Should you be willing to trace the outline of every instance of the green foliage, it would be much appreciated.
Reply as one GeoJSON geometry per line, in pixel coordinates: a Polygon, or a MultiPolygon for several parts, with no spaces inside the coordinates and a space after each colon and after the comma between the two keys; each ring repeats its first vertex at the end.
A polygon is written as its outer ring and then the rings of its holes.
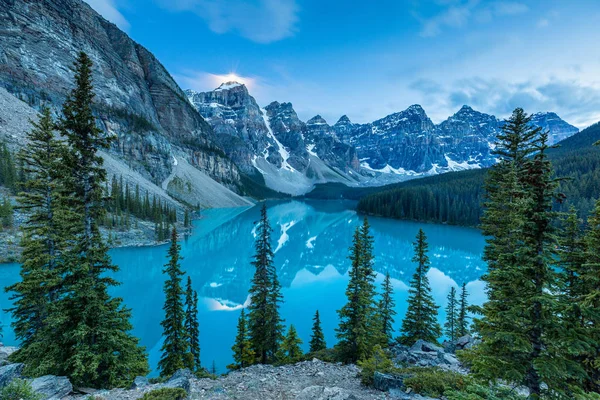
{"type": "Polygon", "coordinates": [[[12,358],[26,363],[26,374],[37,376],[49,374],[69,377],[74,385],[106,388],[127,385],[138,375],[145,375],[148,371],[146,356],[135,337],[131,336],[130,311],[123,306],[121,299],[109,296],[109,289],[119,283],[109,276],[117,270],[108,256],[108,249],[100,234],[98,226],[105,213],[102,193],[106,175],[99,151],[108,148],[111,140],[98,128],[92,110],[94,96],[91,75],[92,62],[85,53],[80,53],[75,63],[75,87],[68,95],[62,109],[62,116],[54,127],[46,109],[30,135],[35,144],[21,156],[23,174],[31,173],[33,181],[25,186],[25,194],[20,200],[20,205],[28,210],[31,224],[24,228],[24,266],[22,270],[23,281],[12,289],[22,302],[13,311],[16,323],[30,331],[20,336],[26,343],[12,358]],[[66,139],[52,145],[54,128],[66,139]],[[37,301],[26,304],[37,294],[42,295],[37,301]],[[43,288],[35,286],[43,281],[43,288]]]}
{"type": "Polygon", "coordinates": [[[471,381],[470,377],[451,371],[447,371],[436,368],[413,367],[404,369],[399,372],[403,375],[407,375],[404,379],[404,384],[419,394],[436,398],[443,396],[446,392],[453,391],[463,391],[471,381]]]}
{"type": "Polygon", "coordinates": [[[165,317],[162,322],[164,342],[161,348],[162,354],[161,358],[158,364],[161,376],[171,376],[178,370],[194,363],[189,350],[188,336],[184,328],[185,314],[183,300],[184,292],[181,283],[184,273],[181,269],[180,262],[180,255],[181,247],[177,242],[177,230],[173,228],[171,236],[171,244],[168,253],[168,262],[165,266],[163,273],[168,274],[164,284],[165,300],[163,308],[165,317]]]}
{"type": "Polygon", "coordinates": [[[233,353],[234,363],[227,366],[227,369],[234,370],[247,367],[253,364],[255,360],[255,354],[251,347],[251,343],[249,339],[248,328],[248,323],[244,309],[242,309],[238,322],[235,342],[232,348],[233,353]]]}
{"type": "Polygon", "coordinates": [[[435,343],[441,335],[441,328],[437,320],[438,305],[437,307],[432,296],[427,273],[429,269],[429,259],[427,255],[428,249],[427,239],[425,234],[421,228],[416,237],[416,241],[414,245],[415,254],[412,260],[418,264],[410,283],[408,306],[406,314],[402,323],[402,335],[400,338],[401,343],[407,345],[411,345],[419,339],[435,343]]]}
{"type": "Polygon", "coordinates": [[[469,319],[468,312],[468,306],[469,308],[468,299],[468,293],[466,289],[466,283],[463,282],[460,295],[459,302],[458,306],[459,306],[457,318],[457,337],[461,337],[470,334],[468,319],[469,319]]]}
{"type": "Polygon", "coordinates": [[[283,336],[283,326],[279,311],[279,306],[282,301],[281,289],[273,262],[274,255],[271,244],[271,229],[268,219],[266,205],[263,204],[255,244],[255,254],[252,264],[255,268],[255,273],[253,277],[249,291],[251,298],[248,317],[248,328],[251,347],[256,357],[257,362],[265,364],[274,361],[283,336]]]}
{"type": "Polygon", "coordinates": [[[449,340],[453,341],[457,339],[459,330],[458,327],[459,312],[457,299],[456,296],[456,290],[454,286],[452,286],[447,298],[446,317],[446,321],[444,325],[445,333],[449,340]]]}
{"type": "Polygon", "coordinates": [[[13,225],[13,209],[12,205],[10,201],[7,197],[4,197],[0,203],[0,231],[5,228],[11,228],[13,225]]]}
{"type": "MultiPolygon", "coordinates": [[[[481,204],[484,196],[484,182],[488,169],[446,173],[432,177],[423,178],[388,186],[374,190],[357,189],[345,187],[335,189],[334,193],[343,193],[343,197],[359,199],[358,210],[363,213],[401,219],[409,219],[472,226],[479,224],[483,209],[481,204]]],[[[568,211],[572,205],[579,210],[584,220],[594,207],[595,200],[598,196],[597,184],[600,180],[600,150],[592,146],[600,137],[600,122],[559,143],[561,147],[549,149],[547,153],[554,167],[555,175],[566,178],[559,183],[559,191],[567,197],[563,202],[554,204],[556,211],[568,211]]],[[[321,192],[327,191],[318,185],[314,197],[332,198],[333,195],[323,196],[321,192]]]]}
{"type": "Polygon", "coordinates": [[[475,320],[475,326],[483,341],[468,358],[476,375],[489,380],[500,379],[526,385],[534,398],[542,394],[542,382],[547,383],[551,396],[568,397],[567,382],[569,377],[581,376],[581,366],[565,355],[564,340],[569,337],[568,329],[560,323],[560,306],[556,295],[560,290],[560,277],[555,266],[558,244],[556,230],[552,223],[556,216],[552,210],[558,183],[552,177],[552,168],[547,156],[547,134],[529,126],[530,118],[522,109],[516,109],[504,126],[495,150],[499,163],[491,169],[486,185],[486,200],[482,228],[487,240],[484,257],[488,264],[488,273],[482,278],[488,285],[488,300],[477,311],[483,316],[475,320]]]}
{"type": "Polygon", "coordinates": [[[509,387],[493,385],[493,386],[473,382],[469,384],[462,390],[449,390],[445,391],[444,395],[447,400],[525,400],[525,397],[517,394],[509,387]]]}
{"type": "Polygon", "coordinates": [[[13,155],[9,150],[5,143],[0,143],[0,186],[4,186],[12,190],[15,190],[17,186],[17,182],[18,178],[17,171],[13,155]]]}
{"type": "Polygon", "coordinates": [[[297,332],[293,324],[289,326],[288,332],[281,344],[278,353],[278,362],[283,364],[290,363],[294,363],[301,360],[303,352],[300,346],[303,342],[298,336],[297,332]]]}
{"type": "Polygon", "coordinates": [[[377,308],[380,321],[382,338],[384,338],[384,346],[388,344],[392,340],[394,317],[396,315],[395,306],[395,302],[393,296],[393,288],[389,271],[386,271],[386,276],[382,286],[382,294],[377,308]]]}
{"type": "Polygon", "coordinates": [[[311,336],[310,343],[310,353],[318,352],[327,348],[323,331],[321,325],[320,317],[319,315],[319,311],[317,310],[313,319],[313,323],[311,336]]]}
{"type": "Polygon", "coordinates": [[[186,366],[189,369],[193,371],[198,371],[202,369],[201,365],[200,354],[199,332],[198,311],[198,296],[197,292],[193,290],[192,285],[191,277],[188,276],[185,297],[185,315],[184,326],[187,336],[189,350],[189,354],[186,366]]]}
{"type": "Polygon", "coordinates": [[[303,360],[310,361],[314,358],[322,361],[331,363],[340,362],[341,358],[339,353],[338,348],[334,347],[335,348],[328,348],[313,352],[306,353],[303,360]]]}
{"type": "Polygon", "coordinates": [[[362,384],[368,386],[372,386],[375,372],[388,373],[395,372],[397,370],[387,354],[380,345],[376,345],[373,350],[369,358],[358,362],[358,366],[361,368],[360,375],[362,384]]]}
{"type": "Polygon", "coordinates": [[[5,400],[41,400],[42,396],[33,391],[31,384],[27,380],[21,379],[14,379],[4,387],[0,389],[0,399],[5,400]]]}
{"type": "Polygon", "coordinates": [[[373,239],[370,233],[370,227],[367,219],[365,218],[362,226],[355,231],[349,257],[351,264],[349,272],[350,277],[346,291],[347,303],[338,312],[340,322],[336,334],[339,341],[336,347],[343,362],[355,362],[369,358],[375,345],[382,342],[381,325],[376,310],[374,281],[375,275],[373,268],[373,239]]]}
{"type": "MultiPolygon", "coordinates": [[[[106,200],[105,205],[107,212],[102,221],[102,225],[110,229],[115,229],[127,230],[131,228],[132,221],[130,220],[134,217],[144,220],[154,222],[156,227],[155,230],[157,241],[163,241],[169,238],[170,232],[169,226],[177,223],[177,210],[159,197],[153,195],[151,201],[147,189],[143,197],[137,184],[133,190],[128,183],[124,183],[122,175],[119,179],[113,175],[109,190],[108,185],[105,189],[106,200]]],[[[186,213],[189,222],[189,210],[186,209],[186,213]]]]}
{"type": "Polygon", "coordinates": [[[141,398],[141,400],[184,400],[188,398],[188,394],[184,389],[180,388],[159,388],[161,389],[156,389],[146,393],[141,398]]]}

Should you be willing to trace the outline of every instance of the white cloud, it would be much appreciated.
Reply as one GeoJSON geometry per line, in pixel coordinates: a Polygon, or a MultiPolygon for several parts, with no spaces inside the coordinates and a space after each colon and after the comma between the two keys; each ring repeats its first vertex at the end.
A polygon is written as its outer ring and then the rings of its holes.
{"type": "Polygon", "coordinates": [[[122,30],[128,32],[130,27],[129,23],[123,15],[119,12],[115,3],[113,0],[85,0],[93,9],[101,15],[107,20],[115,24],[122,30]]]}
{"type": "Polygon", "coordinates": [[[180,73],[173,75],[175,79],[183,89],[192,89],[198,91],[208,91],[213,90],[223,83],[231,81],[235,81],[244,84],[251,91],[257,88],[258,84],[257,78],[242,76],[232,72],[225,74],[215,74],[201,71],[185,70],[180,73]]]}
{"type": "Polygon", "coordinates": [[[573,79],[562,79],[554,78],[539,80],[531,80],[514,83],[501,79],[487,79],[476,77],[456,80],[444,86],[431,80],[417,80],[410,85],[411,89],[421,94],[427,103],[435,101],[439,110],[449,115],[454,112],[464,104],[470,105],[477,110],[495,115],[502,118],[507,116],[515,107],[522,107],[529,113],[544,111],[556,112],[559,116],[568,122],[582,129],[600,120],[600,84],[592,82],[583,82],[573,79]]]}
{"type": "Polygon", "coordinates": [[[421,18],[422,28],[420,34],[423,37],[433,37],[438,35],[446,28],[460,28],[465,26],[473,20],[479,23],[488,23],[499,17],[515,15],[524,13],[529,10],[528,6],[522,3],[509,1],[498,1],[487,4],[482,3],[478,0],[465,0],[467,1],[448,2],[444,10],[435,16],[428,18],[421,18]]]}
{"type": "Polygon", "coordinates": [[[206,21],[209,27],[213,32],[221,34],[231,32],[235,32],[246,38],[259,43],[268,43],[280,40],[295,35],[299,9],[295,0],[240,0],[235,2],[224,0],[156,0],[163,8],[173,11],[188,11],[193,12],[206,21]]]}

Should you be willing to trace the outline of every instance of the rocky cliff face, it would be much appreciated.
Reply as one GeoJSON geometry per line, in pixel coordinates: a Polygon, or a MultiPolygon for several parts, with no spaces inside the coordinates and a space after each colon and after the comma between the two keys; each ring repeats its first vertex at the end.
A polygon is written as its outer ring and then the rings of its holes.
{"type": "MultiPolygon", "coordinates": [[[[404,111],[393,114],[369,124],[353,124],[345,115],[333,126],[333,130],[342,141],[356,147],[362,168],[377,174],[393,174],[406,177],[435,174],[450,171],[487,167],[492,166],[496,159],[491,153],[497,136],[500,132],[503,122],[494,116],[476,111],[468,106],[464,106],[452,116],[438,125],[433,124],[420,105],[413,105],[404,111]]],[[[577,133],[578,129],[568,124],[553,113],[539,113],[532,116],[531,124],[549,130],[551,144],[577,133]]]]}
{"type": "Polygon", "coordinates": [[[314,118],[306,124],[299,119],[291,103],[272,102],[262,110],[255,100],[249,93],[245,85],[234,82],[228,82],[209,92],[197,92],[187,89],[186,94],[190,102],[214,129],[216,141],[247,175],[258,177],[273,189],[292,194],[302,194],[311,189],[315,183],[335,181],[354,185],[360,179],[358,159],[354,147],[340,141],[333,130],[324,120],[314,118]]]}
{"type": "Polygon", "coordinates": [[[240,186],[240,171],[217,145],[212,129],[189,103],[185,95],[159,61],[146,49],[132,40],[113,24],[105,20],[85,3],[79,0],[0,0],[0,85],[35,108],[45,102],[58,109],[72,85],[72,64],[79,51],[86,51],[94,62],[95,111],[104,130],[118,137],[110,153],[156,184],[162,184],[173,173],[174,157],[182,157],[199,170],[225,186],[236,189],[240,186]]]}

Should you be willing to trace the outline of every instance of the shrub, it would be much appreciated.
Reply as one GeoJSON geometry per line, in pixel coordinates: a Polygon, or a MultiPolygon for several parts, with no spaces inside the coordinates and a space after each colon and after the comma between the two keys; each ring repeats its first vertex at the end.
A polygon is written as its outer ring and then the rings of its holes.
{"type": "Polygon", "coordinates": [[[471,381],[471,378],[455,372],[446,371],[436,368],[412,367],[400,371],[408,376],[404,380],[404,384],[420,394],[432,397],[441,397],[447,391],[453,390],[458,391],[463,391],[471,381]]]}
{"type": "Polygon", "coordinates": [[[28,381],[21,379],[13,379],[9,384],[0,390],[0,399],[5,400],[41,400],[41,396],[33,391],[31,385],[28,381]]]}
{"type": "Polygon", "coordinates": [[[311,361],[315,358],[324,362],[334,363],[341,361],[339,355],[338,351],[334,348],[327,348],[319,351],[307,353],[303,356],[303,360],[307,361],[311,361]]]}
{"type": "Polygon", "coordinates": [[[194,372],[194,375],[199,379],[207,378],[215,380],[216,378],[217,380],[217,375],[215,374],[210,373],[206,368],[202,368],[194,372]]]}
{"type": "Polygon", "coordinates": [[[511,388],[498,386],[485,386],[487,385],[473,383],[466,386],[464,390],[461,391],[453,390],[446,391],[444,394],[447,400],[523,400],[526,398],[513,392],[511,388]]]}
{"type": "Polygon", "coordinates": [[[361,374],[360,372],[361,381],[364,385],[369,386],[373,385],[373,381],[375,372],[388,373],[397,371],[393,363],[379,344],[373,350],[372,356],[366,360],[357,362],[360,368],[361,366],[361,374]]]}
{"type": "Polygon", "coordinates": [[[183,400],[187,398],[187,393],[184,389],[180,388],[161,388],[145,393],[141,400],[183,400]]]}

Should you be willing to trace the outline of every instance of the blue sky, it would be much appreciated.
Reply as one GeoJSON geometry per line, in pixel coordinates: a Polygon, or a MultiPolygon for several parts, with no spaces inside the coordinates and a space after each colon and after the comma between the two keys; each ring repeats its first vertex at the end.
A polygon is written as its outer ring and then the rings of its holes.
{"type": "Polygon", "coordinates": [[[495,1],[473,0],[319,0],[85,0],[94,8],[155,54],[184,89],[212,90],[232,73],[244,82],[262,107],[273,101],[291,101],[302,120],[320,114],[332,124],[345,113],[355,122],[368,122],[420,103],[434,122],[440,122],[466,104],[480,111],[506,117],[517,105],[529,112],[554,111],[569,122],[581,128],[600,120],[600,0],[495,1]]]}

